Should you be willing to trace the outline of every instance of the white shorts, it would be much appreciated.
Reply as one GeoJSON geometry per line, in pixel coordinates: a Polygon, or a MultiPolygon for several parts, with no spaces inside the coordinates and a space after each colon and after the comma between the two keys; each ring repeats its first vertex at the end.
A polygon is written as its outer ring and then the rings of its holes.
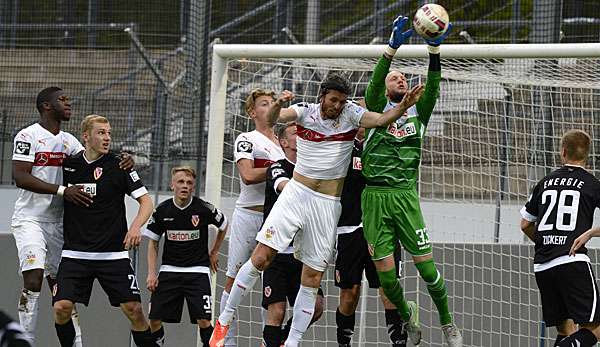
{"type": "Polygon", "coordinates": [[[257,241],[281,252],[285,250],[293,239],[294,240],[295,258],[311,268],[323,272],[332,261],[336,245],[337,225],[342,210],[340,198],[318,193],[292,179],[286,186],[277,200],[256,238],[257,241]]]}
{"type": "Polygon", "coordinates": [[[27,220],[12,220],[11,228],[16,244],[20,266],[20,272],[36,269],[44,269],[44,276],[49,276],[55,279],[61,258],[61,253],[63,245],[63,222],[42,222],[27,220]]]}
{"type": "Polygon", "coordinates": [[[226,276],[231,278],[235,278],[239,269],[250,257],[256,245],[255,237],[262,224],[263,220],[263,213],[246,209],[240,207],[236,207],[233,213],[230,230],[230,235],[228,247],[227,269],[226,276]]]}

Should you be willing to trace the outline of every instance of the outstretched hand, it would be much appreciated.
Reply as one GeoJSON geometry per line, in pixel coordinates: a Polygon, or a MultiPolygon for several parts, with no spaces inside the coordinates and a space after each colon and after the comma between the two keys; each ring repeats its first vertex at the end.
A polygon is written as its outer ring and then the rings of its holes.
{"type": "Polygon", "coordinates": [[[412,35],[413,31],[412,29],[402,32],[403,28],[409,20],[409,18],[404,16],[398,16],[393,23],[393,29],[389,41],[389,46],[394,49],[399,48],[401,44],[402,44],[412,35]]]}
{"type": "Polygon", "coordinates": [[[406,108],[408,108],[414,105],[419,99],[423,93],[424,91],[425,86],[423,84],[419,84],[408,91],[404,96],[401,102],[406,108]]]}
{"type": "Polygon", "coordinates": [[[448,27],[446,31],[439,37],[435,39],[424,39],[427,44],[431,46],[439,46],[449,35],[453,27],[453,25],[452,23],[448,23],[448,27]]]}

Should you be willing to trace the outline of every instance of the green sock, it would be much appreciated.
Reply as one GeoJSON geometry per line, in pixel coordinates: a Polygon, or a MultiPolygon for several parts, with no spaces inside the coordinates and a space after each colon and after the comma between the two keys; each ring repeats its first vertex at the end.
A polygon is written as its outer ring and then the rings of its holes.
{"type": "Polygon", "coordinates": [[[398,312],[403,320],[406,321],[410,318],[410,310],[404,297],[403,293],[403,289],[400,284],[399,280],[396,275],[396,271],[397,270],[393,269],[388,271],[377,271],[381,286],[386,296],[397,308],[398,312]]]}
{"type": "Polygon", "coordinates": [[[415,265],[424,281],[427,283],[427,288],[430,295],[437,308],[441,325],[449,324],[453,321],[451,313],[449,312],[448,305],[447,292],[444,281],[440,274],[436,268],[433,259],[431,259],[415,264],[415,265]]]}

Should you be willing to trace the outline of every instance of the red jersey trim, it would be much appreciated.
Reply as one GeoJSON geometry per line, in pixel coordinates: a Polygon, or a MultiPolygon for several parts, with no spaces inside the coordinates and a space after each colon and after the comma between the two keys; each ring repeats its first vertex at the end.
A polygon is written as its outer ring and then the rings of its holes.
{"type": "Polygon", "coordinates": [[[268,167],[275,162],[276,161],[274,161],[267,159],[258,158],[254,158],[254,167],[257,168],[264,168],[268,167]]]}
{"type": "Polygon", "coordinates": [[[67,157],[65,153],[61,152],[36,152],[35,157],[33,165],[36,166],[54,166],[61,167],[65,158],[67,157]]]}
{"type": "Polygon", "coordinates": [[[331,135],[326,135],[321,133],[314,130],[308,129],[300,125],[297,125],[297,136],[305,140],[313,142],[336,141],[353,141],[359,129],[354,129],[344,133],[340,133],[331,135]]]}

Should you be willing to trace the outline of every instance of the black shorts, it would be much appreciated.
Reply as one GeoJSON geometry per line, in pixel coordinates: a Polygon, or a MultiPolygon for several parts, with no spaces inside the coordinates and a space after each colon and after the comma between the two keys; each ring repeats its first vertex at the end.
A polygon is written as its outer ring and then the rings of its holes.
{"type": "Polygon", "coordinates": [[[62,257],[57,274],[57,282],[53,292],[53,302],[64,300],[68,300],[74,303],[81,303],[87,306],[91,295],[94,280],[97,279],[104,291],[108,296],[111,305],[117,307],[126,302],[141,302],[140,293],[135,274],[129,259],[107,260],[91,260],[68,258],[62,257]]]}
{"type": "Polygon", "coordinates": [[[541,296],[543,315],[544,320],[547,326],[556,326],[566,319],[571,318],[576,324],[596,322],[600,322],[600,305],[598,287],[590,264],[584,261],[578,261],[553,267],[549,269],[535,273],[536,280],[541,296]]]}
{"type": "MultiPolygon", "coordinates": [[[[300,287],[303,263],[295,258],[293,254],[287,254],[278,253],[271,264],[263,273],[263,289],[262,308],[267,309],[270,304],[288,301],[289,305],[293,307],[300,287]]],[[[319,287],[318,295],[324,296],[322,289],[319,287]]]]}
{"type": "MultiPolygon", "coordinates": [[[[370,288],[379,288],[380,284],[376,269],[373,261],[369,253],[367,243],[364,237],[363,228],[361,227],[349,233],[338,234],[337,245],[337,255],[335,265],[335,286],[344,289],[349,289],[356,285],[360,285],[362,281],[362,275],[364,270],[370,288]]],[[[394,255],[396,263],[397,276],[399,277],[401,264],[401,250],[400,245],[397,245],[394,255]]]]}
{"type": "Polygon", "coordinates": [[[162,272],[160,271],[158,281],[158,288],[151,294],[149,319],[153,319],[160,320],[167,323],[180,323],[183,309],[184,298],[187,303],[190,322],[195,325],[199,319],[211,320],[211,286],[209,274],[203,273],[162,272]]]}

